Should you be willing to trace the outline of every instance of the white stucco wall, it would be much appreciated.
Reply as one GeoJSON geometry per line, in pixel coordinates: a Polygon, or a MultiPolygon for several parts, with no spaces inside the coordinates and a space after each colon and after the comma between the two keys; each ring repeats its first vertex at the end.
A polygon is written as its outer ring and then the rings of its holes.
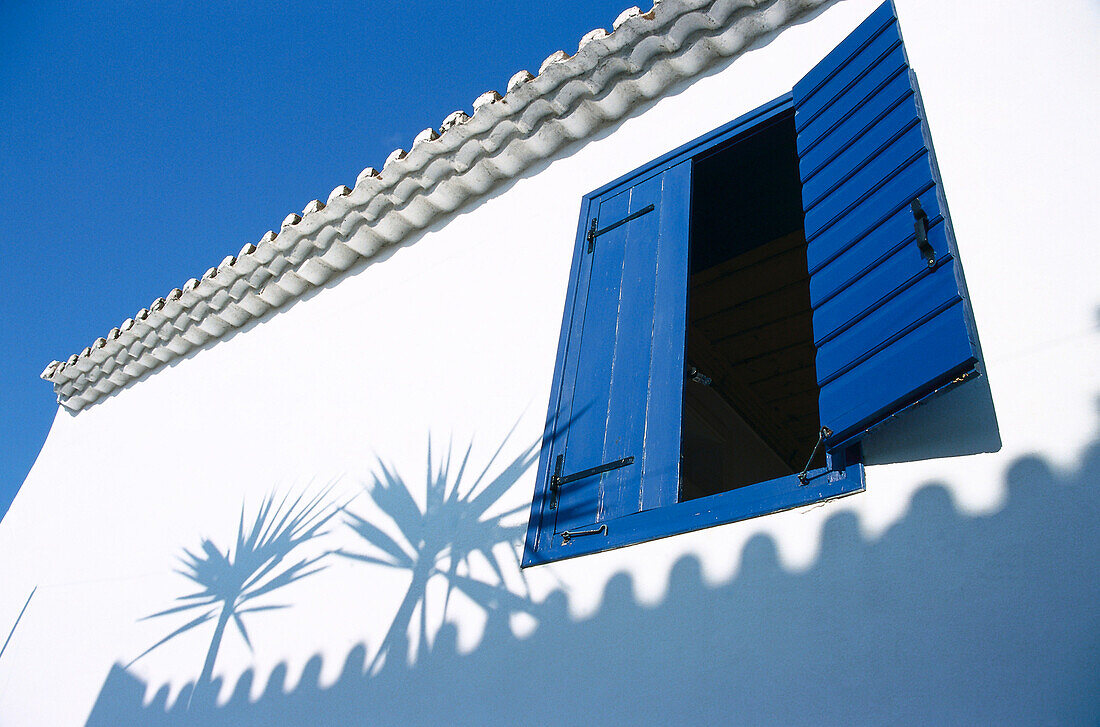
{"type": "MultiPolygon", "coordinates": [[[[1100,92],[1100,11],[1090,1],[982,3],[896,0],[911,63],[919,76],[985,354],[1004,447],[996,454],[868,467],[866,492],[842,500],[523,571],[504,555],[504,583],[476,556],[470,575],[499,596],[488,611],[455,594],[444,608],[446,577],[437,575],[424,591],[429,653],[390,653],[376,675],[368,669],[408,590],[410,573],[329,555],[326,568],[264,599],[289,608],[246,616],[252,651],[231,624],[219,648],[220,706],[184,705],[210,643],[212,622],[176,637],[121,671],[135,657],[198,613],[142,620],[194,589],[175,569],[180,555],[209,538],[224,551],[269,492],[315,491],[334,481],[331,500],[343,502],[373,482],[383,461],[423,504],[429,454],[436,469],[451,451],[450,482],[470,446],[461,491],[486,467],[495,476],[541,437],[581,195],[781,94],[878,5],[877,0],[846,0],[560,155],[290,308],[186,357],[75,415],[60,410],[42,452],[0,528],[0,636],[5,636],[35,590],[0,659],[0,724],[169,723],[327,723],[355,715],[369,722],[526,724],[536,721],[667,724],[673,719],[793,723],[1094,723],[1100,715],[1100,559],[1097,430],[1100,299],[1093,177],[1100,161],[1093,121],[1100,92]],[[529,615],[510,613],[508,593],[530,600],[529,615]]],[[[519,507],[503,521],[522,537],[535,478],[531,466],[481,520],[519,507]]],[[[340,518],[293,555],[367,549],[340,518]]],[[[429,522],[461,544],[479,536],[461,515],[429,522]]],[[[347,509],[377,516],[367,496],[358,494],[347,509]]],[[[410,524],[379,519],[392,535],[410,524]]]]}

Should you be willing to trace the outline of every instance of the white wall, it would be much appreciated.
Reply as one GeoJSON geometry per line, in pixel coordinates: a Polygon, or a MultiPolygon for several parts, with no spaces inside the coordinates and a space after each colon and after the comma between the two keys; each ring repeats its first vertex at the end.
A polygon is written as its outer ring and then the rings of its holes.
{"type": "MultiPolygon", "coordinates": [[[[380,723],[460,723],[744,721],[751,723],[1094,723],[1100,715],[1100,560],[1097,428],[1100,300],[1094,212],[1100,13],[1089,1],[984,3],[896,0],[911,62],[919,75],[985,353],[1004,446],[998,454],[869,467],[866,492],[834,502],[519,572],[506,542],[522,540],[535,474],[505,471],[541,437],[580,198],[602,184],[782,93],[877,5],[873,0],[846,0],[542,166],[333,285],[227,340],[188,356],[74,416],[60,410],[45,446],[0,529],[0,636],[5,636],[36,589],[0,659],[0,724],[325,724],[374,718],[380,723]],[[416,651],[420,612],[412,613],[412,639],[397,639],[380,669],[369,670],[415,575],[329,554],[326,569],[256,600],[289,608],[245,615],[252,651],[231,624],[220,643],[214,674],[223,680],[218,704],[201,694],[184,710],[211,640],[213,621],[184,632],[124,669],[130,661],[200,611],[144,620],[195,588],[172,569],[207,537],[224,551],[269,492],[317,491],[334,480],[334,503],[363,492],[387,464],[425,505],[429,440],[435,470],[451,451],[449,483],[470,446],[461,492],[485,469],[514,484],[490,509],[453,503],[424,517],[392,505],[390,521],[361,493],[348,506],[399,539],[425,525],[429,550],[442,545],[495,553],[505,581],[476,553],[467,576],[483,586],[446,599],[448,578],[438,574],[411,599],[424,603],[427,643],[416,651]]],[[[290,556],[368,550],[341,516],[290,556]]]]}

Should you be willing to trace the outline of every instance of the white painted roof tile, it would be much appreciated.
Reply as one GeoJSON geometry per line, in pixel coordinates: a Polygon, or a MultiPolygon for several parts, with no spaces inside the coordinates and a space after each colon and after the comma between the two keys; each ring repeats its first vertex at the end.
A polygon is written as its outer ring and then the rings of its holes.
{"type": "Polygon", "coordinates": [[[303,217],[319,211],[325,208],[326,204],[315,199],[308,203],[303,210],[302,215],[303,217]]]}
{"type": "Polygon", "coordinates": [[[561,62],[567,60],[570,56],[562,50],[559,50],[547,57],[540,66],[540,75],[544,74],[552,64],[561,62]]]}
{"type": "Polygon", "coordinates": [[[434,128],[429,127],[425,129],[414,138],[413,145],[414,149],[419,144],[437,139],[439,135],[434,128]]]}
{"type": "Polygon", "coordinates": [[[609,35],[606,30],[602,28],[597,28],[587,33],[581,38],[578,46],[578,50],[585,47],[588,43],[605,38],[609,35]]]}
{"type": "Polygon", "coordinates": [[[506,86],[506,92],[511,93],[527,82],[533,80],[534,76],[526,70],[521,70],[512,76],[509,80],[506,86]]]}
{"type": "Polygon", "coordinates": [[[538,77],[522,70],[507,81],[505,96],[489,90],[472,102],[472,116],[460,110],[446,116],[439,128],[420,132],[408,152],[398,148],[387,157],[382,172],[367,166],[352,187],[336,186],[325,204],[316,199],[284,219],[278,234],[269,231],[255,244],[245,244],[237,254],[144,309],[79,354],[49,364],[40,376],[53,384],[60,404],[77,411],[139,376],[264,315],[446,214],[564,147],[617,121],[640,103],[663,94],[670,86],[748,48],[753,42],[831,0],[664,0],[645,13],[635,6],[618,15],[610,33],[598,28],[582,36],[575,56],[558,50],[543,61],[538,77]]]}
{"type": "Polygon", "coordinates": [[[351,193],[351,189],[345,185],[340,185],[332,190],[327,199],[327,204],[332,204],[337,198],[344,197],[351,193]]]}
{"type": "Polygon", "coordinates": [[[629,20],[634,17],[642,15],[640,8],[636,6],[625,9],[613,22],[613,30],[617,30],[629,20]]]}
{"type": "Polygon", "coordinates": [[[473,100],[472,107],[476,116],[478,111],[501,99],[502,98],[498,92],[494,90],[490,90],[483,93],[473,100]]]}

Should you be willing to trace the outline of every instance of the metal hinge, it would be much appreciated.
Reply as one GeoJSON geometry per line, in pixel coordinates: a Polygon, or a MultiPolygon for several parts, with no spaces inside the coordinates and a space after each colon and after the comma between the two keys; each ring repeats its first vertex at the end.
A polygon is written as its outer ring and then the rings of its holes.
{"type": "Polygon", "coordinates": [[[558,454],[555,464],[555,470],[550,481],[551,498],[549,509],[556,509],[560,490],[563,485],[594,475],[599,474],[630,465],[634,462],[635,457],[631,456],[584,470],[568,475],[562,476],[564,454],[558,454]]]}
{"type": "Polygon", "coordinates": [[[656,205],[650,203],[649,205],[635,212],[630,214],[624,218],[601,229],[597,229],[597,219],[594,218],[591,222],[587,236],[588,243],[587,252],[592,254],[594,247],[594,241],[596,237],[619,227],[637,218],[654,210],[656,205]]]}
{"type": "Polygon", "coordinates": [[[598,222],[597,218],[593,218],[591,221],[587,236],[588,245],[587,250],[588,253],[592,253],[594,248],[594,240],[595,240],[598,222]]]}

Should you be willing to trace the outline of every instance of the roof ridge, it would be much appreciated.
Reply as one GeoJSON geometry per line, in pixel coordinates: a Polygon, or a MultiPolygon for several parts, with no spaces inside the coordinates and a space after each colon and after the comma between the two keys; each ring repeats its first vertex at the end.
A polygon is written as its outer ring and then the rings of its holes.
{"type": "Polygon", "coordinates": [[[415,136],[409,150],[394,149],[380,171],[368,166],[357,178],[354,188],[338,185],[324,202],[312,199],[301,212],[288,214],[277,233],[269,230],[261,239],[160,298],[64,362],[52,361],[40,376],[53,384],[59,403],[75,412],[149,371],[273,311],[435,220],[575,141],[624,117],[637,103],[658,97],[674,83],[695,75],[718,60],[738,54],[761,36],[782,28],[803,13],[834,0],[656,0],[648,13],[632,6],[616,17],[610,33],[601,27],[583,35],[574,55],[558,50],[544,60],[536,76],[523,69],[509,79],[504,97],[492,89],[474,99],[471,115],[460,109],[445,117],[438,130],[429,127],[415,136]]]}

